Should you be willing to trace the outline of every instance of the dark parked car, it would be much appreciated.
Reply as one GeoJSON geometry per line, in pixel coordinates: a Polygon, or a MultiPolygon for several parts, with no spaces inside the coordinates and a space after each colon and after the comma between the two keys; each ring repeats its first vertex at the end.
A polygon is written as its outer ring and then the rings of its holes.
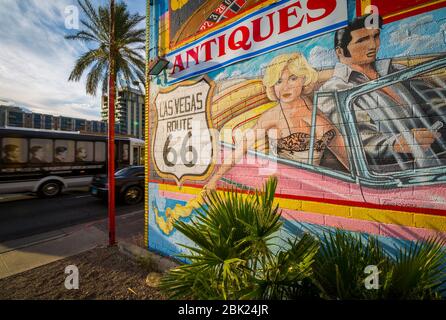
{"type": "MultiPolygon", "coordinates": [[[[144,166],[131,166],[120,170],[115,173],[115,180],[116,200],[130,205],[140,203],[144,198],[144,175],[145,173],[144,166]]],[[[108,196],[108,190],[107,175],[102,174],[94,177],[90,186],[90,193],[99,198],[106,200],[108,196]]]]}

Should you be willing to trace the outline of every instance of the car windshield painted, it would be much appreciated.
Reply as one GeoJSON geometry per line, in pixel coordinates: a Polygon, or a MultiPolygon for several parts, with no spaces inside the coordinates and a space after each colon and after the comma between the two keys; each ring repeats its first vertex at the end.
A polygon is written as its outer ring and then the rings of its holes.
{"type": "Polygon", "coordinates": [[[377,80],[369,82],[351,89],[335,93],[325,93],[319,94],[317,100],[318,108],[327,104],[337,105],[336,109],[338,113],[333,122],[340,130],[344,130],[353,148],[350,157],[356,163],[358,174],[376,176],[385,175],[398,176],[425,173],[444,173],[444,169],[434,171],[434,168],[445,168],[446,162],[446,57],[440,57],[433,60],[410,68],[406,68],[377,80]]]}
{"type": "Polygon", "coordinates": [[[445,82],[446,68],[442,68],[415,77],[362,94],[352,100],[353,111],[356,119],[356,124],[365,153],[367,164],[372,172],[383,173],[409,171],[446,165],[446,123],[444,118],[446,103],[446,95],[445,82]],[[379,134],[377,135],[370,127],[377,127],[379,134]],[[429,138],[430,132],[435,136],[429,138]]]}

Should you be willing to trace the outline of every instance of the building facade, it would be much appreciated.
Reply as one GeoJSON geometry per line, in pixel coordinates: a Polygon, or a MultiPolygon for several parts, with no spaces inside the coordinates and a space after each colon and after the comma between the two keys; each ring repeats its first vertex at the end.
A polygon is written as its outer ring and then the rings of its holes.
{"type": "Polygon", "coordinates": [[[389,248],[405,247],[410,241],[432,236],[446,237],[446,28],[446,1],[401,0],[387,1],[340,0],[308,1],[283,0],[235,1],[191,1],[179,4],[177,0],[161,0],[150,5],[149,60],[164,56],[170,63],[165,71],[150,78],[148,139],[150,144],[150,179],[148,185],[147,233],[148,247],[169,256],[186,252],[179,244],[193,245],[173,227],[175,219],[189,223],[196,215],[195,208],[204,189],[259,188],[272,174],[278,178],[276,196],[288,234],[295,235],[308,232],[318,235],[327,230],[342,229],[349,232],[374,235],[389,248]]]}
{"type": "Polygon", "coordinates": [[[88,133],[105,134],[107,131],[107,126],[105,122],[101,121],[81,119],[62,116],[53,116],[53,115],[30,112],[19,107],[4,106],[0,106],[0,127],[11,127],[24,128],[49,130],[72,131],[78,131],[88,133]]]}
{"type": "MultiPolygon", "coordinates": [[[[131,88],[126,87],[118,89],[117,97],[115,107],[115,119],[116,131],[123,135],[126,135],[141,139],[144,139],[145,113],[145,96],[141,91],[131,88]]],[[[108,96],[102,96],[102,112],[101,114],[103,121],[107,122],[108,114],[108,96]]]]}

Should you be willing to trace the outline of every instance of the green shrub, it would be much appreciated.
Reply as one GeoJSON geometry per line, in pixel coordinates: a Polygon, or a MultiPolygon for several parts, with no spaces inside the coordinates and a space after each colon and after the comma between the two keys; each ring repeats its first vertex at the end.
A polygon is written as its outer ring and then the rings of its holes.
{"type": "Polygon", "coordinates": [[[170,271],[162,280],[161,287],[171,298],[192,299],[282,299],[307,291],[298,289],[310,283],[311,268],[318,246],[317,241],[308,235],[299,240],[288,241],[286,249],[273,254],[274,240],[282,226],[278,205],[274,203],[274,196],[277,184],[277,178],[270,178],[262,190],[245,195],[234,190],[223,192],[210,191],[204,198],[204,202],[195,218],[190,224],[179,221],[175,223],[176,229],[194,242],[195,247],[184,246],[190,250],[190,254],[181,255],[192,263],[170,271]]]}
{"type": "Polygon", "coordinates": [[[171,299],[295,299],[303,298],[342,299],[438,299],[443,294],[446,280],[445,268],[446,264],[445,243],[437,239],[413,242],[408,248],[401,248],[395,258],[385,252],[381,243],[375,237],[369,236],[361,240],[361,235],[355,235],[339,230],[324,234],[320,241],[306,233],[302,237],[284,241],[286,246],[274,250],[282,224],[278,205],[273,202],[278,180],[273,177],[268,180],[261,191],[257,191],[246,194],[233,190],[222,192],[210,191],[204,197],[203,203],[190,223],[175,221],[175,227],[195,244],[194,246],[182,246],[189,250],[188,254],[180,255],[191,262],[168,272],[162,279],[160,287],[171,299]],[[372,265],[379,269],[379,289],[367,289],[364,283],[368,274],[364,273],[365,268],[372,265]]]}

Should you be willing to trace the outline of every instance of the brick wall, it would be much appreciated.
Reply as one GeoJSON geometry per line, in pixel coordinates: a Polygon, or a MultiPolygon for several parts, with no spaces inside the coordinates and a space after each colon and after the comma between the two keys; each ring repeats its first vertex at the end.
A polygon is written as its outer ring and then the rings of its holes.
{"type": "Polygon", "coordinates": [[[397,1],[392,6],[379,1],[308,1],[304,9],[298,1],[190,1],[185,3],[172,0],[151,7],[150,34],[160,40],[152,42],[151,59],[157,51],[172,63],[167,70],[151,78],[149,115],[150,131],[150,174],[147,215],[149,247],[170,256],[183,250],[177,245],[188,241],[171,226],[175,217],[189,222],[204,187],[220,189],[231,187],[259,188],[271,174],[278,176],[277,200],[283,210],[286,228],[294,235],[307,230],[317,234],[328,227],[376,235],[390,247],[403,245],[409,241],[433,235],[446,237],[446,57],[446,9],[443,2],[397,1]],[[375,5],[372,12],[380,16],[367,16],[367,5],[375,5]],[[242,152],[246,143],[248,152],[242,152]]]}

